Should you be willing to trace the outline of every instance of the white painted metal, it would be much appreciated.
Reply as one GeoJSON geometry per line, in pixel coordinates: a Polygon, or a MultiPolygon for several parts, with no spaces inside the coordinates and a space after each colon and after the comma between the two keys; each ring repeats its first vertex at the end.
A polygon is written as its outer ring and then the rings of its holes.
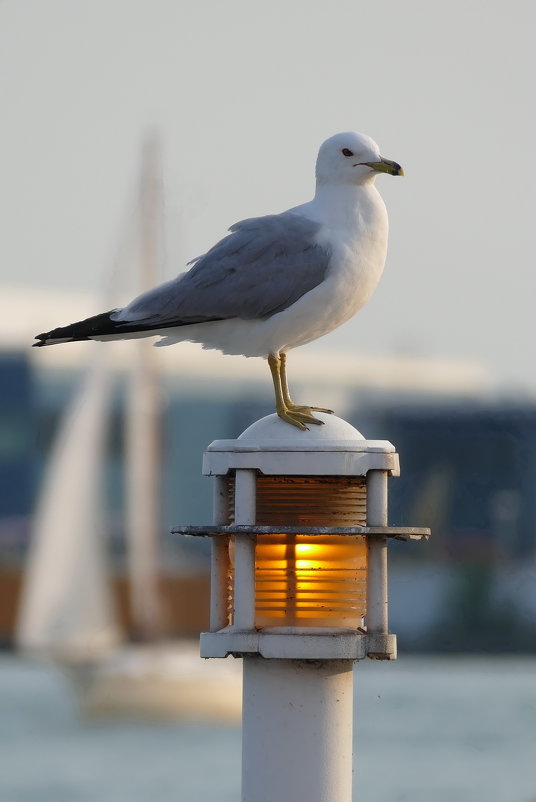
{"type": "Polygon", "coordinates": [[[397,454],[388,452],[346,451],[324,451],[320,448],[301,451],[275,452],[254,450],[238,451],[206,452],[203,462],[203,474],[208,475],[224,475],[236,469],[258,469],[268,475],[318,475],[363,476],[370,470],[387,470],[391,476],[399,476],[399,463],[397,454]],[[323,453],[320,463],[312,458],[312,453],[323,453]]]}
{"type": "Polygon", "coordinates": [[[353,673],[351,660],[334,661],[268,660],[261,657],[247,657],[244,661],[242,776],[242,802],[351,802],[352,784],[353,673]]]}
{"type": "Polygon", "coordinates": [[[337,416],[323,415],[324,426],[311,427],[311,431],[303,432],[289,426],[275,415],[270,415],[256,422],[235,440],[217,440],[210,444],[203,458],[203,474],[208,475],[225,475],[230,471],[245,469],[255,469],[270,475],[315,475],[364,476],[370,470],[384,470],[395,476],[399,474],[399,461],[393,445],[389,441],[365,440],[361,433],[337,416]],[[321,458],[315,459],[313,454],[321,454],[321,458]]]}
{"type": "MultiPolygon", "coordinates": [[[[293,632],[277,631],[275,627],[272,632],[258,631],[235,632],[226,628],[220,632],[201,633],[200,655],[206,658],[212,657],[223,658],[231,654],[245,657],[258,654],[266,658],[309,660],[360,660],[367,656],[369,640],[367,635],[358,631],[327,629],[322,633],[316,630],[295,628],[293,632]]],[[[387,643],[383,646],[392,652],[393,644],[387,643]]]]}
{"type": "Polygon", "coordinates": [[[227,494],[227,485],[224,476],[218,476],[214,478],[213,491],[213,524],[216,526],[224,525],[229,523],[229,506],[227,494]]]}
{"type": "MultiPolygon", "coordinates": [[[[383,635],[388,633],[388,598],[387,575],[387,537],[383,536],[368,537],[368,570],[367,593],[367,631],[372,634],[379,634],[383,635]]],[[[387,472],[374,470],[367,473],[367,526],[387,526],[387,472]]]]}
{"type": "MultiPolygon", "coordinates": [[[[219,537],[211,539],[211,576],[210,617],[210,631],[215,632],[227,626],[227,586],[229,567],[229,537],[219,537]]],[[[226,485],[224,477],[215,477],[213,499],[213,524],[218,526],[228,524],[228,506],[226,494],[226,485]]]]}
{"type": "MultiPolygon", "coordinates": [[[[234,547],[234,582],[233,605],[233,630],[245,630],[254,629],[255,621],[255,541],[253,537],[236,537],[234,547]]],[[[254,470],[237,470],[235,476],[235,523],[239,525],[255,524],[256,510],[256,488],[255,484],[256,474],[254,470]]]]}

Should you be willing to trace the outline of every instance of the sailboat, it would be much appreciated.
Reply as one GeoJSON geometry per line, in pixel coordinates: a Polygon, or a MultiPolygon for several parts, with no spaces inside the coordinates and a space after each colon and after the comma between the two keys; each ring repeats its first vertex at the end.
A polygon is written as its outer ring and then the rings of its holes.
{"type": "MultiPolygon", "coordinates": [[[[239,660],[201,660],[197,642],[167,639],[158,586],[159,517],[160,505],[158,494],[160,466],[157,375],[149,342],[132,342],[132,352],[127,411],[127,505],[126,528],[132,616],[138,643],[128,644],[120,627],[112,600],[104,546],[104,467],[112,381],[108,347],[99,347],[59,430],[36,511],[34,531],[25,573],[16,637],[20,651],[31,656],[46,657],[64,668],[73,681],[82,709],[87,713],[137,717],[237,721],[241,712],[241,669],[239,660]]],[[[154,283],[157,260],[157,210],[159,193],[157,145],[153,137],[145,146],[142,176],[142,289],[154,283]]]]}
{"type": "Polygon", "coordinates": [[[88,370],[62,422],[48,466],[35,514],[35,527],[25,571],[23,596],[18,610],[17,644],[30,655],[48,654],[52,659],[67,663],[97,662],[116,648],[123,638],[114,611],[110,587],[107,579],[103,534],[102,466],[104,462],[110,386],[109,366],[99,358],[88,370]]]}

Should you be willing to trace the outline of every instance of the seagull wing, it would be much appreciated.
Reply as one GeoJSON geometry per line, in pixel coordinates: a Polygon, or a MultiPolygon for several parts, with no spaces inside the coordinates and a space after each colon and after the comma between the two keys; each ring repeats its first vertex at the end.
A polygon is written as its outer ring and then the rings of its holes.
{"type": "Polygon", "coordinates": [[[219,242],[204,255],[192,261],[193,266],[188,272],[141,295],[124,308],[111,314],[112,320],[126,324],[134,323],[147,329],[180,326],[194,323],[235,318],[250,320],[267,318],[287,308],[323,281],[328,270],[331,253],[326,246],[318,244],[316,235],[321,225],[302,216],[290,212],[244,220],[232,226],[229,235],[219,242]]]}

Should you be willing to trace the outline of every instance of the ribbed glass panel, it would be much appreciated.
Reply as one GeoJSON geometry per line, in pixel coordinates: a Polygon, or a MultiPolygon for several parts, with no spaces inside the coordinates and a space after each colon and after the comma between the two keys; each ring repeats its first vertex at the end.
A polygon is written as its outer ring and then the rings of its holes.
{"type": "MultiPolygon", "coordinates": [[[[272,626],[359,627],[366,612],[366,586],[367,552],[365,536],[301,535],[258,536],[256,551],[256,626],[261,627],[272,626]]],[[[259,476],[257,480],[257,524],[274,526],[335,527],[366,525],[366,484],[362,477],[281,477],[259,476]]]]}
{"type": "MultiPolygon", "coordinates": [[[[258,536],[256,548],[255,582],[256,586],[256,627],[279,626],[343,627],[355,628],[361,625],[366,609],[367,548],[364,536],[304,535],[278,535],[258,536]]],[[[366,525],[366,485],[364,477],[287,477],[258,475],[256,485],[257,496],[256,525],[272,526],[337,527],[366,525]]],[[[234,491],[234,477],[228,477],[229,523],[233,523],[234,491]]],[[[232,614],[232,566],[228,597],[230,618],[232,614]]],[[[234,546],[231,542],[231,567],[234,546]]]]}

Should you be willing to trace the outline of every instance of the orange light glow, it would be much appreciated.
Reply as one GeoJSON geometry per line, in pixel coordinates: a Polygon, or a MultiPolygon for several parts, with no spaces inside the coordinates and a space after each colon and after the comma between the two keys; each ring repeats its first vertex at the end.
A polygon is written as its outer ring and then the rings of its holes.
{"type": "Polygon", "coordinates": [[[360,626],[366,611],[367,548],[364,536],[324,536],[288,535],[259,536],[256,547],[255,572],[256,627],[279,626],[341,627],[354,628],[360,626]]]}

